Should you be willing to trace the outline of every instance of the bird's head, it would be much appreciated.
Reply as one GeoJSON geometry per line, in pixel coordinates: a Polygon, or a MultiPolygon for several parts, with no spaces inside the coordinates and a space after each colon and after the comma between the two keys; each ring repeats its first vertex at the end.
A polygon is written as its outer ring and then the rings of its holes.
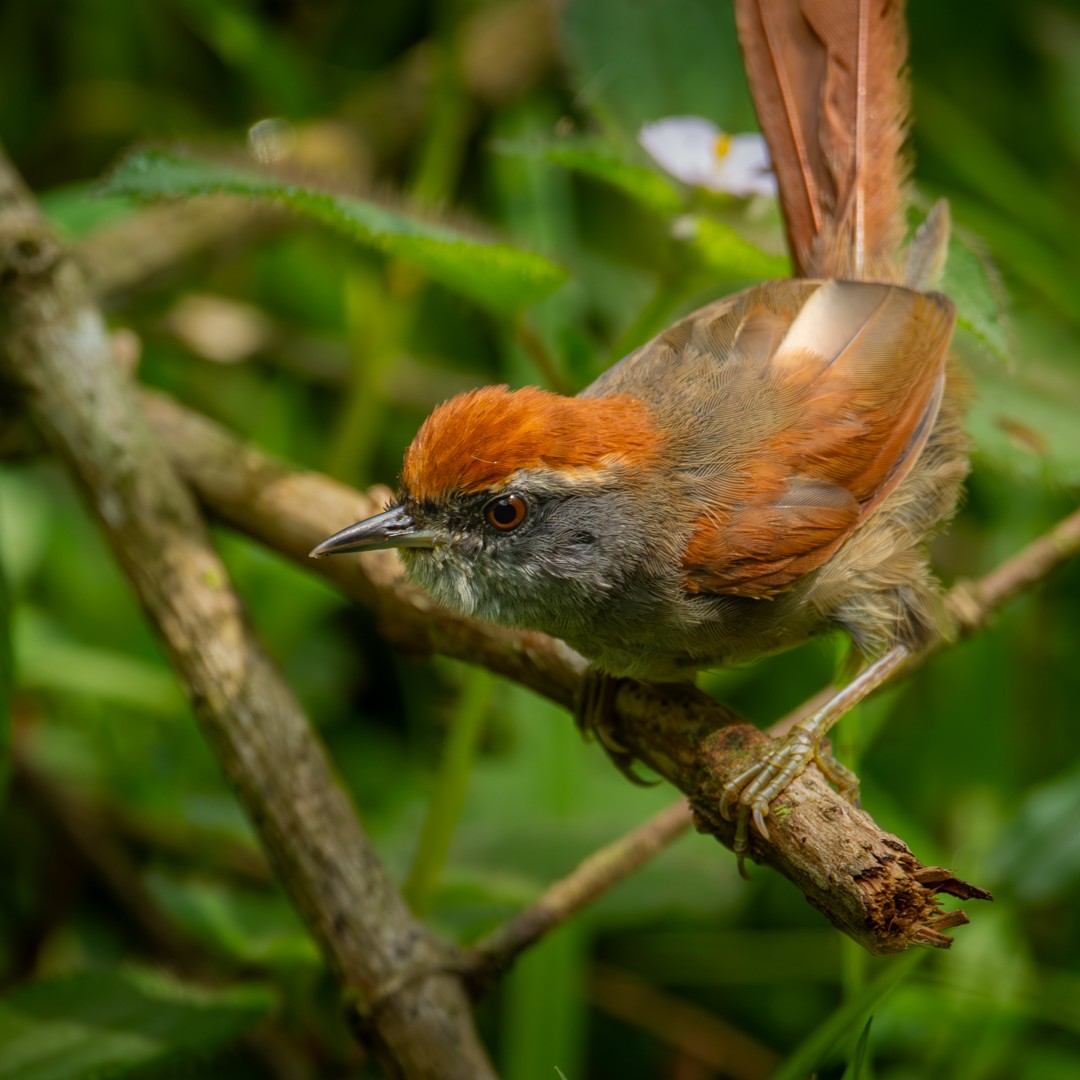
{"type": "Polygon", "coordinates": [[[345,528],[314,549],[313,556],[399,548],[411,579],[452,610],[505,625],[537,629],[564,636],[586,627],[604,598],[633,571],[652,542],[638,514],[648,474],[663,445],[646,406],[630,396],[569,398],[534,388],[488,387],[457,396],[437,408],[425,421],[405,455],[398,498],[384,513],[345,528]]]}

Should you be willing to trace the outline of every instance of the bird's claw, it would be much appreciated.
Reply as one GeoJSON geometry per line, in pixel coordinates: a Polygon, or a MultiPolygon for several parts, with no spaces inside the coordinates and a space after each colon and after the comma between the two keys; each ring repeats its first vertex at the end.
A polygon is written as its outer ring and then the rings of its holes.
{"type": "Polygon", "coordinates": [[[620,679],[593,669],[586,673],[575,719],[584,739],[590,742],[594,736],[613,763],[628,780],[638,786],[647,787],[656,785],[657,781],[641,776],[635,769],[637,758],[619,739],[614,721],[614,701],[620,679]]]}
{"type": "MultiPolygon", "coordinates": [[[[721,792],[719,809],[724,819],[736,823],[732,847],[736,855],[741,876],[746,877],[745,857],[749,849],[749,825],[751,821],[759,834],[767,842],[771,839],[766,821],[771,802],[795,780],[818,755],[817,747],[811,734],[797,726],[776,746],[772,747],[750,766],[726,783],[721,792]]],[[[843,770],[847,777],[854,776],[847,770],[843,770]]]]}

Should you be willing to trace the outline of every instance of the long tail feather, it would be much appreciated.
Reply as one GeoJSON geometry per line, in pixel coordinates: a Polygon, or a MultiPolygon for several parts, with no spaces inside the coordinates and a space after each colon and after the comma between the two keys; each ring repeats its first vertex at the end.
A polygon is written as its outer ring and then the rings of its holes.
{"type": "Polygon", "coordinates": [[[898,280],[897,259],[905,231],[907,164],[903,149],[908,115],[909,93],[906,72],[907,43],[902,0],[735,0],[736,19],[755,108],[776,168],[790,249],[799,275],[890,281],[898,280]]]}

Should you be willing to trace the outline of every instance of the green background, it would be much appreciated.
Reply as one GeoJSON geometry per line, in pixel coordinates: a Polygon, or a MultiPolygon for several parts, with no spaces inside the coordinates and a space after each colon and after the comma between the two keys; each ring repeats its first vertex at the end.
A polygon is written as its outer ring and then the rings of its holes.
{"type": "MultiPolygon", "coordinates": [[[[432,406],[455,391],[492,380],[578,387],[692,305],[785,270],[775,207],[685,191],[653,170],[633,140],[641,122],[679,113],[705,114],[734,132],[754,126],[726,3],[697,0],[572,0],[554,20],[545,3],[70,0],[48,5],[0,3],[0,139],[70,241],[140,210],[129,195],[252,186],[151,153],[114,173],[122,154],[149,143],[240,160],[249,126],[269,116],[289,121],[312,179],[337,194],[330,203],[290,188],[291,223],[228,257],[201,257],[161,287],[137,293],[110,317],[141,340],[140,375],[273,452],[358,485],[394,481],[406,444],[432,406]],[[208,297],[239,326],[239,355],[221,356],[223,330],[207,337],[208,297]],[[690,240],[671,225],[687,214],[698,223],[690,240]]],[[[929,864],[941,863],[996,893],[947,953],[874,960],[837,936],[789,883],[760,868],[742,883],[727,851],[691,834],[525,958],[478,1010],[482,1034],[505,1078],[767,1076],[750,1058],[716,1066],[738,1030],[787,1076],[1065,1080],[1080,1075],[1080,565],[1072,564],[1007,609],[992,626],[841,724],[836,745],[862,776],[864,806],[929,864]]],[[[117,1075],[167,1067],[211,1076],[368,1076],[313,943],[252,854],[255,842],[147,629],[65,476],[34,456],[0,467],[0,747],[15,739],[20,763],[0,774],[0,1078],[117,1075]],[[102,835],[134,859],[142,889],[230,985],[202,997],[172,983],[124,909],[61,837],[29,772],[92,807],[102,835]]],[[[974,470],[964,511],[934,551],[943,579],[982,574],[1075,508],[1080,463],[1080,9],[1074,4],[940,4],[911,3],[917,206],[947,195],[958,227],[945,284],[961,308],[957,350],[974,373],[974,470]]],[[[216,537],[261,633],[315,719],[386,862],[438,931],[474,941],[587,854],[672,800],[669,788],[631,788],[558,709],[462,664],[404,659],[379,640],[369,617],[270,553],[224,531],[216,537]],[[441,829],[421,831],[433,799],[441,829]]],[[[759,724],[772,721],[832,678],[840,649],[820,644],[705,680],[713,692],[759,724]]]]}

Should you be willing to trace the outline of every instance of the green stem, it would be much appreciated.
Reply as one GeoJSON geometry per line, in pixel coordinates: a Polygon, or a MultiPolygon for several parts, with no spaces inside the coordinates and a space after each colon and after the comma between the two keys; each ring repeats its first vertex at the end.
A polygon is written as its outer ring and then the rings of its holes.
{"type": "Polygon", "coordinates": [[[452,31],[443,35],[444,39],[437,47],[436,69],[437,73],[429,121],[410,185],[410,193],[415,202],[436,207],[449,200],[460,174],[471,122],[470,101],[461,79],[457,45],[452,31]]]}
{"type": "MultiPolygon", "coordinates": [[[[11,766],[12,711],[14,679],[14,667],[11,631],[13,606],[2,558],[0,558],[0,805],[2,805],[10,776],[11,766]]],[[[3,507],[0,503],[0,530],[3,523],[3,507]]]]}
{"type": "MultiPolygon", "coordinates": [[[[378,277],[358,264],[348,272],[345,283],[346,326],[353,368],[348,394],[325,471],[351,484],[369,480],[371,461],[379,442],[385,408],[380,391],[384,375],[407,344],[419,312],[417,299],[424,277],[398,260],[392,260],[378,277]]],[[[470,127],[470,103],[461,79],[453,26],[442,33],[437,49],[437,83],[432,95],[431,111],[409,189],[412,202],[434,207],[448,201],[458,182],[470,127]]]]}
{"type": "Polygon", "coordinates": [[[477,748],[489,710],[494,684],[494,677],[488,672],[474,669],[467,673],[456,713],[444,747],[442,761],[421,831],[416,855],[402,891],[412,910],[421,915],[428,910],[440,877],[466,797],[477,748]]]}
{"type": "Polygon", "coordinates": [[[346,333],[352,364],[352,372],[346,399],[339,416],[337,429],[324,468],[331,475],[348,483],[361,484],[369,480],[372,457],[378,445],[385,411],[380,391],[383,374],[396,357],[401,338],[400,306],[391,302],[376,274],[357,262],[347,272],[344,283],[346,333]]]}

